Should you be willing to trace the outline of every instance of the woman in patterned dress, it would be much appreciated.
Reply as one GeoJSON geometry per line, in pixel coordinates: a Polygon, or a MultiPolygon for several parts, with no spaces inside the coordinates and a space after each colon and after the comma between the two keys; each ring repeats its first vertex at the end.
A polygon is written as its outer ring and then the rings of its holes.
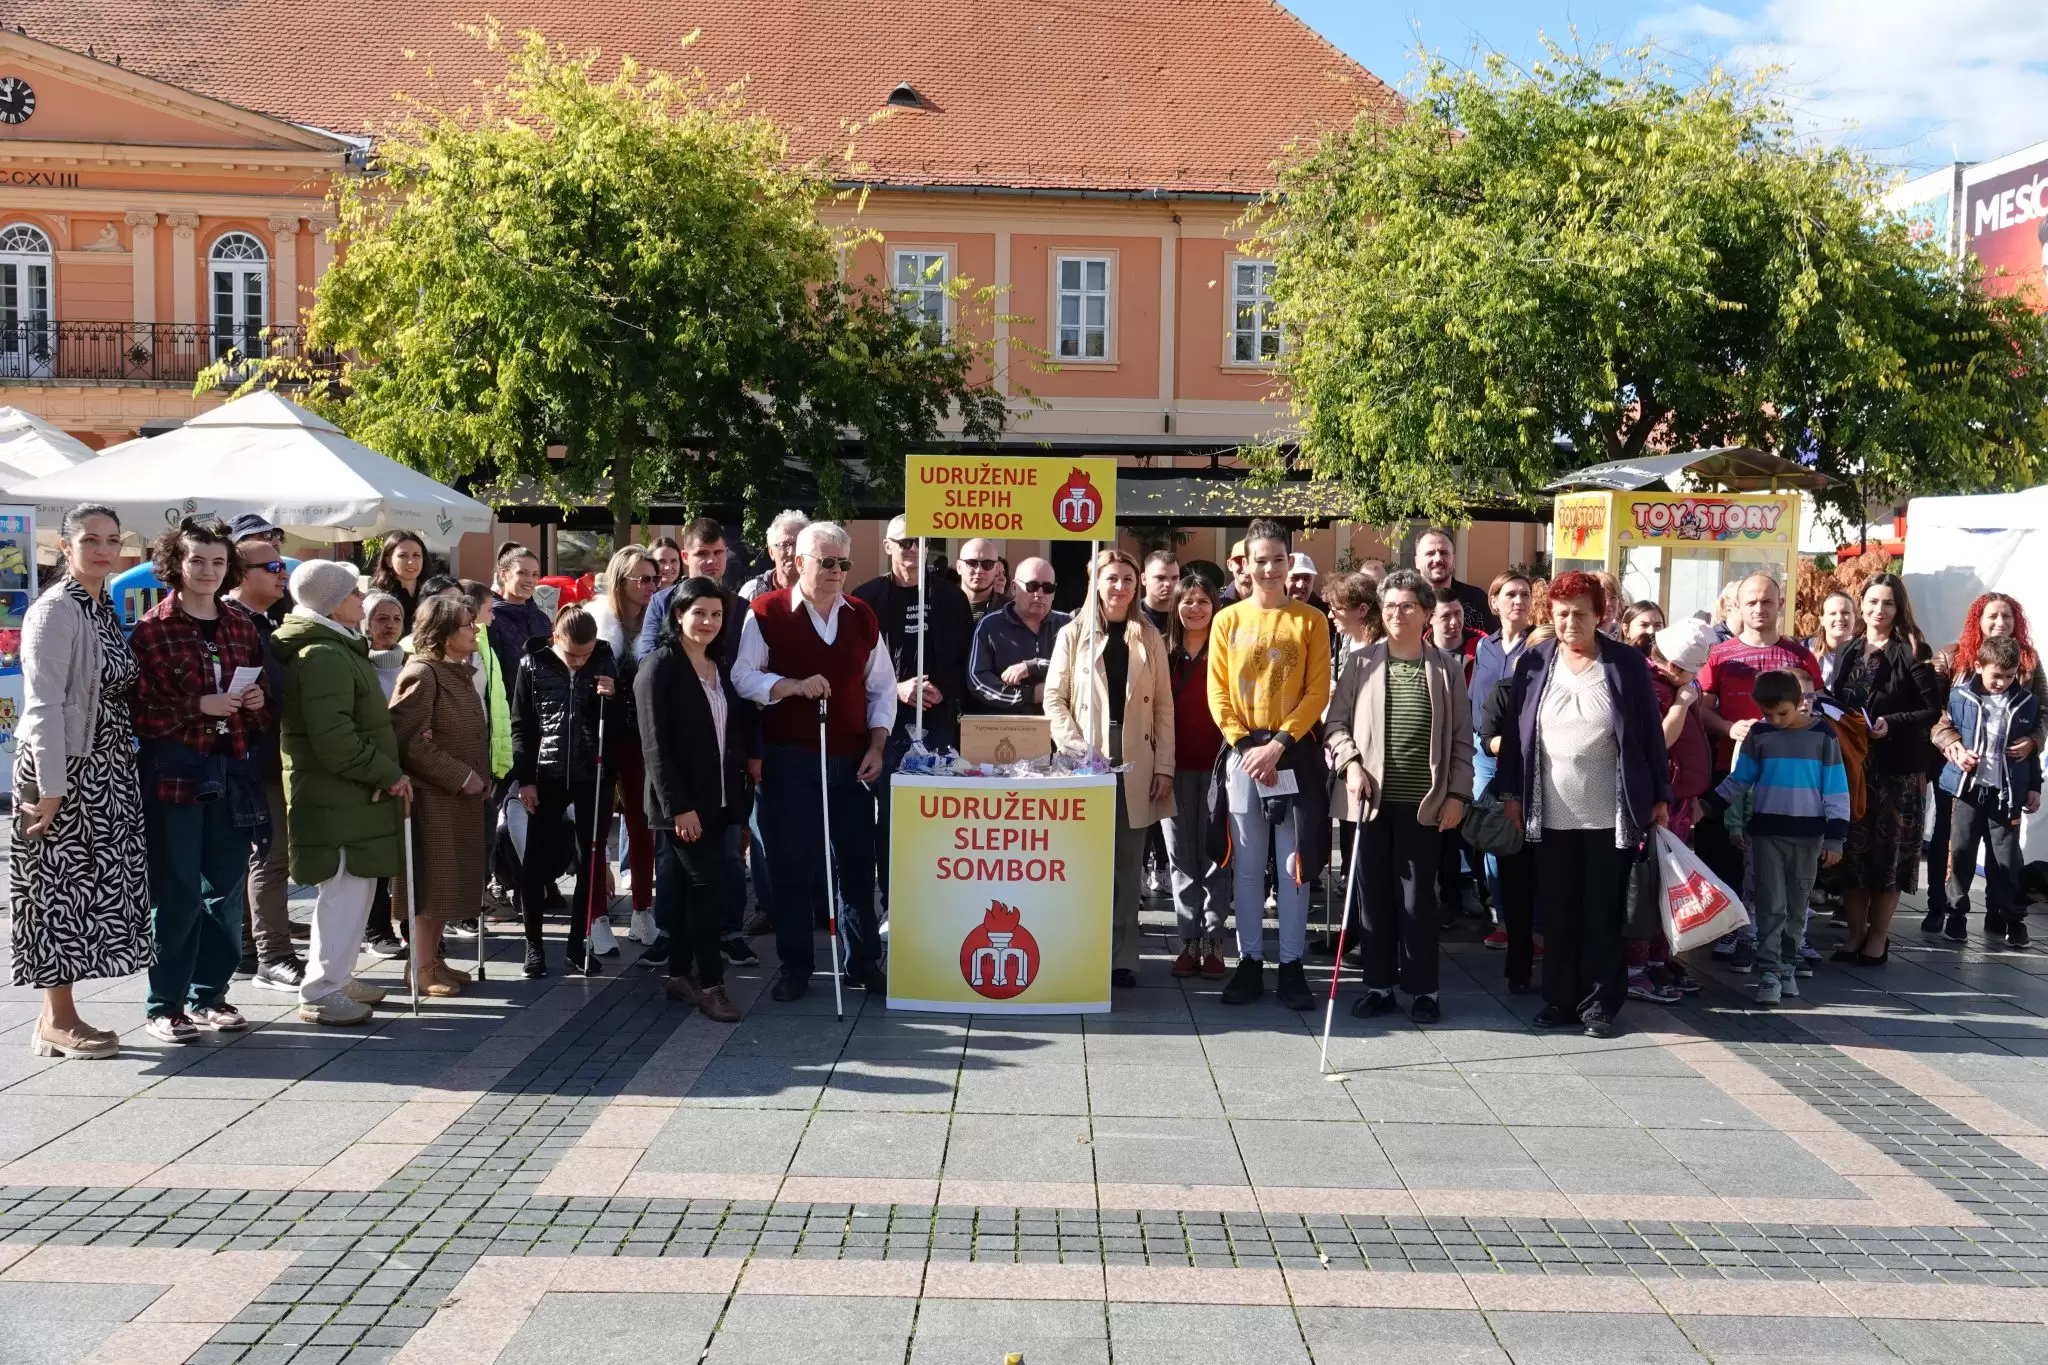
{"type": "Polygon", "coordinates": [[[118,1050],[118,1034],[88,1025],[76,1011],[72,990],[77,981],[133,974],[152,965],[143,812],[129,709],[140,673],[104,585],[119,561],[121,530],[117,515],[105,506],[83,505],[65,515],[61,533],[68,574],[29,608],[22,639],[25,704],[13,777],[16,808],[10,863],[13,984],[42,988],[45,1006],[30,1038],[35,1055],[88,1059],[110,1057],[118,1050]]]}

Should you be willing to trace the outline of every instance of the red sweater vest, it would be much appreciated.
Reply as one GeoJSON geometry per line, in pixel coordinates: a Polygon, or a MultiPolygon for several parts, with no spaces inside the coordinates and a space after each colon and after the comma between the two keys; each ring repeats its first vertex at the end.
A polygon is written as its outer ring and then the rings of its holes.
{"type": "MultiPolygon", "coordinates": [[[[869,745],[865,684],[868,662],[881,635],[877,619],[865,603],[846,595],[837,616],[837,633],[831,646],[822,641],[807,609],[800,604],[793,589],[764,593],[753,601],[751,609],[768,649],[766,671],[795,680],[822,674],[830,682],[831,694],[827,707],[827,752],[834,756],[864,752],[869,745]]],[[[763,713],[764,742],[808,748],[817,742],[817,702],[803,697],[790,697],[766,707],[763,713]]]]}

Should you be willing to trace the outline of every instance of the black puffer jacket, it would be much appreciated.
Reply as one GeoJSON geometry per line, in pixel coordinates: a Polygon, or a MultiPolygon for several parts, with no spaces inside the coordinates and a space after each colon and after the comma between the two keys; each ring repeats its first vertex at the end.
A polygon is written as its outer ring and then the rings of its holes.
{"type": "MultiPolygon", "coordinates": [[[[520,786],[544,780],[581,786],[596,779],[599,708],[598,677],[618,678],[615,658],[607,643],[596,641],[589,663],[573,675],[554,652],[550,638],[531,640],[517,670],[510,710],[513,752],[511,780],[520,786]]],[[[622,739],[629,724],[623,704],[616,697],[604,700],[609,744],[622,739]]]]}

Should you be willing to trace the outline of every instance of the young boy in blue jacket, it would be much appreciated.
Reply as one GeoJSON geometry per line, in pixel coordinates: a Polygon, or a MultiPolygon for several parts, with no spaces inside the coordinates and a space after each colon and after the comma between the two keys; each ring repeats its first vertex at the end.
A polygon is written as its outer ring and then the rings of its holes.
{"type": "Polygon", "coordinates": [[[1754,872],[1758,951],[1757,1003],[1770,1006],[1799,993],[1796,974],[1805,909],[1819,865],[1839,862],[1850,823],[1850,801],[1845,767],[1834,731],[1804,709],[1801,681],[1790,671],[1772,670],[1757,676],[1752,696],[1764,719],[1740,744],[1732,770],[1715,793],[1728,806],[1725,820],[1736,845],[1751,849],[1754,872]]]}
{"type": "Polygon", "coordinates": [[[2025,922],[2026,902],[2021,883],[2020,819],[2039,808],[2043,774],[2039,754],[2015,760],[2008,751],[2013,739],[2034,734],[2040,702],[2020,681],[2019,643],[2011,637],[1991,637],[1979,645],[1975,677],[1951,690],[1947,713],[1960,738],[1948,746],[1938,785],[1954,797],[1947,892],[1951,914],[1967,922],[1976,851],[1980,838],[1985,849],[1988,910],[2003,919],[2007,944],[2022,948],[2030,941],[2025,922]]]}

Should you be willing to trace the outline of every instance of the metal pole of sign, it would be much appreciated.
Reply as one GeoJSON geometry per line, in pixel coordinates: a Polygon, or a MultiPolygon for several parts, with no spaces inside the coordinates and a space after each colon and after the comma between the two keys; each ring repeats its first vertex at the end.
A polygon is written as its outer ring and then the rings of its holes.
{"type": "Polygon", "coordinates": [[[918,600],[917,679],[915,710],[915,727],[912,738],[918,744],[922,745],[925,732],[923,724],[926,656],[926,640],[929,625],[926,581],[927,577],[926,561],[927,547],[926,537],[920,535],[917,541],[918,600]]]}

